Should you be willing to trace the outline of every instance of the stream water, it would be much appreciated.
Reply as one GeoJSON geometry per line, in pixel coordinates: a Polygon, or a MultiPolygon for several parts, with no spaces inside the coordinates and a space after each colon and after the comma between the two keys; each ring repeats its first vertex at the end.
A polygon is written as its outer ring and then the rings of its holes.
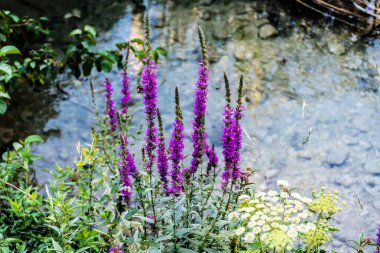
{"type": "MultiPolygon", "coordinates": [[[[246,110],[243,125],[245,131],[242,164],[258,171],[253,179],[259,189],[273,188],[277,179],[286,179],[304,195],[321,186],[340,191],[343,199],[349,204],[335,219],[341,232],[333,246],[347,253],[349,240],[356,240],[361,232],[374,235],[380,216],[380,98],[379,94],[380,76],[380,41],[361,37],[353,29],[332,24],[320,18],[309,18],[304,9],[297,10],[298,6],[287,1],[268,1],[225,1],[221,2],[203,1],[187,4],[179,1],[159,2],[149,2],[149,12],[152,22],[154,46],[162,46],[170,52],[167,58],[160,58],[158,65],[159,89],[159,105],[168,134],[174,114],[174,87],[179,86],[187,136],[191,131],[194,86],[197,78],[197,63],[200,53],[196,30],[198,25],[203,28],[208,43],[211,66],[211,80],[208,105],[207,134],[212,143],[220,147],[222,126],[221,117],[224,105],[223,72],[227,73],[232,84],[232,89],[236,91],[239,76],[243,74],[245,78],[245,102],[246,110]]],[[[69,96],[61,94],[54,89],[45,89],[39,93],[23,90],[13,95],[11,110],[0,124],[0,129],[2,141],[35,133],[43,135],[46,139],[45,143],[33,146],[33,151],[46,158],[35,165],[39,182],[44,183],[48,178],[42,168],[54,169],[54,161],[70,167],[77,155],[76,144],[89,142],[91,128],[95,123],[88,79],[82,79],[80,86],[70,85],[65,88],[69,96]]],[[[110,48],[117,42],[143,37],[142,12],[132,3],[121,1],[108,6],[103,4],[102,14],[89,11],[84,18],[95,23],[99,31],[99,48],[110,48]]],[[[114,81],[116,91],[121,87],[119,71],[115,70],[109,74],[99,74],[94,71],[92,76],[98,105],[104,110],[103,81],[106,76],[114,81]]],[[[143,122],[141,95],[133,92],[135,122],[143,122]]],[[[135,88],[138,79],[139,65],[130,66],[135,88]]],[[[61,76],[63,81],[68,76],[61,76]]]]}

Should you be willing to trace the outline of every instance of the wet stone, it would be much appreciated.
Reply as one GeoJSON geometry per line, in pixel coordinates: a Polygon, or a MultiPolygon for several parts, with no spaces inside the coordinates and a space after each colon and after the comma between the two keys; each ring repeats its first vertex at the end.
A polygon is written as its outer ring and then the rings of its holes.
{"type": "Polygon", "coordinates": [[[215,39],[220,40],[226,40],[232,37],[233,34],[232,33],[229,28],[227,30],[225,25],[218,24],[217,26],[216,24],[213,30],[213,34],[212,34],[215,39]]]}
{"type": "Polygon", "coordinates": [[[239,61],[244,61],[252,59],[253,55],[253,53],[245,48],[243,45],[236,44],[236,46],[234,48],[233,54],[235,58],[239,61]]]}
{"type": "Polygon", "coordinates": [[[345,174],[335,179],[334,182],[336,185],[343,186],[347,188],[351,187],[353,185],[357,182],[357,180],[353,174],[345,174]]]}
{"type": "Polygon", "coordinates": [[[346,48],[343,42],[339,41],[337,37],[335,36],[331,36],[328,41],[327,44],[328,49],[330,53],[337,55],[342,55],[346,52],[346,48]]]}
{"type": "Polygon", "coordinates": [[[346,161],[349,155],[349,151],[348,148],[344,147],[336,147],[328,150],[326,157],[324,162],[330,167],[339,167],[343,165],[346,161]]]}
{"type": "Polygon", "coordinates": [[[268,39],[272,37],[273,37],[278,34],[278,32],[276,28],[270,24],[264,24],[266,25],[262,25],[259,30],[259,37],[262,39],[268,39]]]}
{"type": "Polygon", "coordinates": [[[377,174],[380,175],[380,161],[378,160],[374,160],[367,162],[365,165],[365,172],[373,174],[377,174]]]}
{"type": "Polygon", "coordinates": [[[378,210],[380,210],[380,200],[375,201],[373,202],[373,206],[378,210]]]}

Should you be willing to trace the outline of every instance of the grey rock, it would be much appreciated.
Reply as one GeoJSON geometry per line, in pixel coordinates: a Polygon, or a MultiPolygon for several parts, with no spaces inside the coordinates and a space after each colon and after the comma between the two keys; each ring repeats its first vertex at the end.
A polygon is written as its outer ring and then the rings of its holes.
{"type": "Polygon", "coordinates": [[[328,41],[327,44],[328,49],[330,53],[337,55],[341,55],[345,53],[346,52],[346,48],[343,42],[339,41],[339,39],[335,36],[331,36],[328,41]]]}
{"type": "Polygon", "coordinates": [[[226,29],[226,25],[220,24],[218,24],[214,26],[214,30],[213,34],[212,34],[215,39],[220,40],[226,40],[232,37],[233,34],[232,33],[230,29],[226,29]]]}
{"type": "Polygon", "coordinates": [[[244,38],[256,38],[258,34],[259,30],[258,27],[252,24],[250,24],[246,26],[243,29],[243,34],[244,38]]]}
{"type": "Polygon", "coordinates": [[[365,172],[373,174],[379,174],[380,176],[380,161],[378,160],[372,160],[368,162],[365,165],[365,172]]]}
{"type": "Polygon", "coordinates": [[[380,210],[380,200],[375,201],[373,202],[373,206],[378,210],[380,210]]]}
{"type": "Polygon", "coordinates": [[[236,44],[234,48],[233,54],[235,58],[239,61],[244,61],[252,59],[253,55],[253,53],[246,48],[246,47],[242,45],[236,44]]]}
{"type": "Polygon", "coordinates": [[[345,146],[343,147],[337,147],[329,149],[328,151],[324,162],[329,166],[332,167],[338,167],[343,165],[346,161],[349,155],[349,150],[345,146]]]}
{"type": "Polygon", "coordinates": [[[357,182],[357,178],[352,174],[345,174],[337,178],[333,181],[335,184],[340,186],[341,185],[347,188],[351,187],[351,186],[357,182]]]}
{"type": "Polygon", "coordinates": [[[261,26],[259,30],[259,37],[262,39],[268,39],[272,37],[273,37],[278,34],[278,32],[276,28],[270,24],[265,24],[261,26]]]}

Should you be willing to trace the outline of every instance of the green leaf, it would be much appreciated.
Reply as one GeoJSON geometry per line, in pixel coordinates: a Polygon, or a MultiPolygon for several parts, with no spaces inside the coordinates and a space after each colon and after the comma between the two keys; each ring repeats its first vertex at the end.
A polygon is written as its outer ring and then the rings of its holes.
{"type": "Polygon", "coordinates": [[[0,33],[0,41],[2,42],[6,42],[6,36],[4,34],[0,33]]]}
{"type": "Polygon", "coordinates": [[[156,51],[157,51],[157,53],[165,57],[167,57],[168,53],[167,50],[161,47],[157,47],[153,50],[156,51]]]}
{"type": "Polygon", "coordinates": [[[82,248],[81,248],[74,252],[77,253],[84,252],[91,247],[84,247],[82,248]]]}
{"type": "Polygon", "coordinates": [[[6,75],[11,77],[12,75],[12,69],[10,65],[2,62],[0,64],[0,71],[4,73],[6,75]]]}
{"type": "Polygon", "coordinates": [[[142,50],[137,52],[137,56],[139,60],[143,60],[146,56],[145,51],[142,50]]]}
{"type": "Polygon", "coordinates": [[[85,25],[84,27],[84,31],[92,35],[92,37],[96,38],[96,29],[93,27],[89,25],[85,25]]]}
{"type": "Polygon", "coordinates": [[[163,236],[156,239],[155,242],[158,243],[162,241],[170,240],[172,237],[172,236],[170,233],[169,235],[163,236]]]}
{"type": "Polygon", "coordinates": [[[0,90],[0,98],[3,98],[10,99],[10,97],[8,93],[2,92],[0,90]]]}
{"type": "Polygon", "coordinates": [[[105,59],[101,61],[101,69],[106,72],[111,72],[112,70],[112,65],[113,65],[111,61],[107,60],[105,60],[105,59]]]}
{"type": "Polygon", "coordinates": [[[21,55],[21,52],[14,46],[5,46],[0,49],[0,57],[6,55],[13,54],[17,54],[21,55]]]}
{"type": "Polygon", "coordinates": [[[38,142],[43,142],[42,136],[41,138],[39,135],[30,135],[32,136],[28,136],[25,140],[24,143],[26,144],[38,142]]]}
{"type": "Polygon", "coordinates": [[[17,151],[21,148],[23,147],[20,143],[16,142],[14,142],[13,145],[15,151],[17,151]]]}
{"type": "Polygon", "coordinates": [[[69,35],[71,37],[73,37],[77,35],[81,35],[82,34],[82,30],[78,29],[76,29],[72,31],[69,35]]]}
{"type": "Polygon", "coordinates": [[[0,115],[4,115],[7,109],[7,105],[6,102],[1,99],[0,100],[0,115]]]}
{"type": "Polygon", "coordinates": [[[52,238],[50,239],[52,239],[52,243],[55,251],[62,253],[64,252],[61,246],[52,238]]]}
{"type": "Polygon", "coordinates": [[[82,66],[83,74],[84,76],[88,76],[92,73],[91,72],[94,62],[92,60],[88,60],[84,62],[82,66]]]}
{"type": "Polygon", "coordinates": [[[148,253],[161,253],[161,250],[160,249],[156,247],[151,245],[148,249],[147,252],[148,253]]]}
{"type": "Polygon", "coordinates": [[[34,69],[36,65],[36,62],[32,61],[33,62],[30,62],[29,66],[30,65],[32,69],[34,69]]]}
{"type": "Polygon", "coordinates": [[[180,247],[179,249],[178,247],[178,252],[181,253],[196,253],[198,252],[193,250],[180,247]]]}
{"type": "Polygon", "coordinates": [[[144,40],[143,40],[139,38],[135,38],[131,40],[132,43],[136,43],[140,45],[144,45],[144,40]]]}

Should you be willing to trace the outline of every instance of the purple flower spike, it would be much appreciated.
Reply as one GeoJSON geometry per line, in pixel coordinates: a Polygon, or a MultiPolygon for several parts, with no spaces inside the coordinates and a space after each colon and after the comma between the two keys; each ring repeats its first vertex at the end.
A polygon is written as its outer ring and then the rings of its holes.
{"type": "Polygon", "coordinates": [[[122,81],[123,87],[121,91],[121,92],[123,95],[123,97],[121,99],[122,110],[121,113],[123,114],[127,113],[128,105],[128,104],[131,100],[130,90],[129,86],[130,87],[129,81],[130,79],[126,72],[127,71],[125,71],[121,73],[121,74],[123,78],[122,81]]]}
{"type": "Polygon", "coordinates": [[[240,122],[243,116],[244,106],[242,105],[243,89],[242,91],[243,85],[243,77],[241,77],[239,85],[237,104],[236,108],[234,112],[235,124],[234,130],[235,134],[235,144],[236,142],[235,150],[235,154],[232,179],[233,178],[235,180],[239,179],[241,175],[240,167],[239,162],[240,164],[240,154],[242,146],[242,131],[241,127],[240,122]]]}
{"type": "Polygon", "coordinates": [[[169,189],[169,193],[176,195],[179,195],[182,191],[182,185],[183,181],[181,167],[184,157],[184,130],[183,119],[181,110],[180,106],[180,102],[178,89],[177,86],[175,91],[176,111],[176,117],[173,126],[174,129],[172,135],[169,146],[171,163],[172,165],[172,169],[170,173],[171,179],[171,186],[169,189]]]}
{"type": "Polygon", "coordinates": [[[157,146],[157,130],[155,126],[155,120],[157,113],[157,81],[156,72],[157,68],[153,60],[149,57],[143,60],[145,64],[142,76],[142,82],[141,80],[142,90],[144,95],[144,99],[145,111],[147,127],[145,141],[146,141],[145,148],[147,159],[145,166],[148,172],[148,173],[152,173],[152,168],[154,163],[156,159],[155,150],[157,146]]]}
{"type": "Polygon", "coordinates": [[[216,154],[214,145],[212,145],[212,148],[206,141],[205,144],[205,151],[207,156],[209,160],[208,166],[207,170],[209,175],[209,173],[211,168],[216,168],[218,164],[218,159],[219,161],[217,154],[216,154]]]}
{"type": "Polygon", "coordinates": [[[198,75],[199,77],[196,86],[196,90],[194,108],[194,113],[195,117],[192,123],[193,129],[191,139],[193,143],[193,147],[192,158],[188,172],[188,173],[193,174],[196,172],[202,160],[204,152],[205,130],[205,119],[207,100],[208,90],[209,74],[207,58],[207,53],[206,49],[205,42],[202,30],[198,27],[198,32],[201,46],[202,54],[202,58],[200,62],[200,67],[198,75]]]}
{"type": "Polygon", "coordinates": [[[105,82],[105,87],[106,91],[105,96],[107,99],[107,113],[109,117],[108,124],[110,125],[110,129],[111,131],[115,131],[117,128],[117,113],[115,107],[114,101],[112,99],[113,90],[112,85],[108,79],[106,79],[105,82]]]}
{"type": "Polygon", "coordinates": [[[123,197],[125,202],[129,205],[130,204],[133,191],[132,180],[131,182],[131,177],[135,179],[138,177],[138,174],[135,162],[132,155],[129,151],[128,146],[127,148],[128,143],[127,138],[126,136],[122,136],[121,140],[121,144],[120,146],[121,152],[120,157],[121,155],[120,168],[120,180],[121,182],[120,191],[123,197]]]}
{"type": "Polygon", "coordinates": [[[157,111],[158,120],[159,126],[159,136],[158,140],[157,161],[157,167],[161,182],[161,187],[163,188],[165,193],[168,193],[168,166],[169,168],[168,162],[168,158],[165,145],[162,123],[161,115],[158,109],[157,111]]]}
{"type": "Polygon", "coordinates": [[[227,105],[224,112],[224,126],[223,130],[222,143],[223,153],[224,159],[225,169],[222,174],[222,188],[225,190],[229,182],[234,176],[235,153],[236,149],[235,132],[235,120],[233,116],[235,111],[227,105]]]}

